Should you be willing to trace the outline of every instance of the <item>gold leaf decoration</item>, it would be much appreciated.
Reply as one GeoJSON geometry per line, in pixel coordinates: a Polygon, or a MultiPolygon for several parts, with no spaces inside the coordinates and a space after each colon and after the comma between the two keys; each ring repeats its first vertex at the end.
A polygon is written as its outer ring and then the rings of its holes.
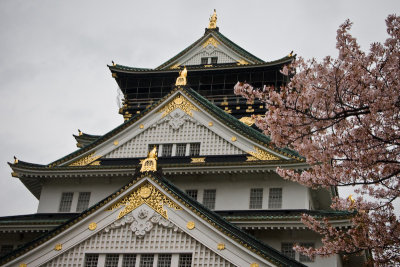
{"type": "Polygon", "coordinates": [[[237,65],[247,65],[250,63],[246,61],[247,60],[241,59],[237,61],[237,65]]]}
{"type": "Polygon", "coordinates": [[[253,156],[253,158],[248,157],[247,161],[260,160],[279,160],[279,158],[259,148],[255,146],[254,145],[254,150],[255,148],[256,152],[251,151],[247,152],[249,154],[253,156]],[[257,159],[254,159],[255,158],[257,159]]]}
{"type": "Polygon", "coordinates": [[[210,44],[214,46],[215,47],[217,47],[220,43],[213,37],[208,38],[202,45],[204,49],[206,47],[210,44]]]}
{"type": "Polygon", "coordinates": [[[56,244],[54,249],[55,251],[59,251],[62,250],[62,244],[58,243],[59,244],[56,244]]]}
{"type": "Polygon", "coordinates": [[[195,223],[193,221],[189,221],[188,223],[187,221],[187,227],[190,231],[191,230],[195,228],[195,223]]]}
{"type": "Polygon", "coordinates": [[[202,158],[191,158],[191,163],[204,163],[205,161],[205,157],[200,157],[202,158]]]}
{"type": "Polygon", "coordinates": [[[169,205],[167,206],[181,211],[181,207],[175,203],[154,186],[148,182],[144,182],[144,183],[134,190],[127,196],[122,199],[115,204],[108,208],[109,211],[125,206],[123,210],[119,212],[117,219],[121,218],[143,204],[147,204],[151,208],[165,218],[168,219],[167,210],[164,209],[164,205],[169,205]]]}
{"type": "Polygon", "coordinates": [[[249,126],[252,126],[255,122],[255,120],[251,117],[243,117],[238,120],[245,124],[249,126]]]}
{"type": "Polygon", "coordinates": [[[102,156],[95,156],[95,152],[92,153],[70,164],[69,166],[84,166],[88,165],[94,161],[100,158],[102,156]]]}
{"type": "Polygon", "coordinates": [[[178,95],[178,96],[164,106],[159,112],[163,112],[162,117],[164,117],[173,111],[178,108],[185,112],[187,114],[192,117],[193,115],[191,110],[198,111],[200,110],[191,103],[184,97],[182,95],[178,95]]]}
{"type": "Polygon", "coordinates": [[[88,229],[92,231],[93,231],[97,228],[97,224],[94,222],[93,222],[89,224],[88,229]]]}

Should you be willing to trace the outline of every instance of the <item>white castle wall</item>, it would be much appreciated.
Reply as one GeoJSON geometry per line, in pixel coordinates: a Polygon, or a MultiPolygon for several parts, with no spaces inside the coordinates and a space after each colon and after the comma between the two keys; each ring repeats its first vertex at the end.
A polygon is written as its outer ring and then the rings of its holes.
{"type": "MultiPolygon", "coordinates": [[[[296,183],[282,179],[276,174],[271,172],[260,174],[229,174],[187,175],[171,175],[167,177],[179,188],[184,191],[188,189],[198,189],[198,201],[202,203],[204,189],[216,189],[216,199],[215,210],[244,210],[249,209],[250,188],[263,188],[263,209],[268,209],[268,198],[269,188],[282,187],[282,209],[308,209],[311,197],[307,188],[296,183]]],[[[129,182],[131,178],[122,178],[92,177],[94,178],[71,179],[67,179],[47,181],[43,186],[38,209],[38,213],[53,212],[58,212],[62,192],[74,192],[74,196],[71,211],[75,213],[79,192],[91,192],[91,196],[89,206],[98,202],[129,182]]]]}

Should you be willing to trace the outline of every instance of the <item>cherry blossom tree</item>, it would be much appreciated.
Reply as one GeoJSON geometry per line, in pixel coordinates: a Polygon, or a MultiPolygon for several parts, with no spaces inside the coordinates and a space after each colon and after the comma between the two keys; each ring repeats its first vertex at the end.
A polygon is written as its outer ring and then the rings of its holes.
{"type": "Polygon", "coordinates": [[[300,173],[292,170],[278,169],[278,173],[282,176],[312,188],[327,187],[354,187],[357,197],[334,197],[332,209],[354,212],[351,229],[334,228],[327,219],[320,221],[304,215],[302,220],[309,227],[322,235],[323,246],[319,248],[295,248],[308,256],[320,255],[325,256],[337,253],[350,255],[359,253],[370,252],[370,261],[377,265],[400,265],[400,221],[394,212],[393,203],[400,195],[400,17],[391,14],[386,20],[388,37],[384,43],[373,43],[368,53],[363,52],[354,37],[349,33],[352,23],[348,20],[340,26],[337,32],[337,48],[339,52],[337,59],[328,56],[320,62],[298,58],[290,65],[283,68],[282,73],[290,77],[289,84],[278,89],[272,86],[256,89],[249,84],[240,82],[235,86],[235,93],[244,96],[250,101],[258,99],[266,103],[267,111],[264,117],[255,117],[257,126],[270,136],[275,145],[296,150],[304,157],[310,166],[309,170],[300,173]]]}

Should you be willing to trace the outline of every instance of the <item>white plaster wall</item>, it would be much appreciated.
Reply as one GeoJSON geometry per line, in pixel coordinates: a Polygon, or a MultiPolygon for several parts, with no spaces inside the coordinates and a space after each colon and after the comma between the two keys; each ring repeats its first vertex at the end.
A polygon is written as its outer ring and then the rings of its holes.
{"type": "Polygon", "coordinates": [[[132,178],[120,178],[92,177],[94,178],[75,179],[67,178],[48,180],[43,185],[39,203],[37,212],[39,213],[58,212],[61,198],[62,192],[74,192],[73,199],[70,212],[76,212],[76,210],[79,192],[91,192],[89,207],[95,204],[128,183],[132,178]]]}
{"type": "MultiPolygon", "coordinates": [[[[299,230],[285,229],[283,230],[270,230],[256,231],[253,233],[255,237],[266,243],[277,250],[281,252],[281,243],[286,242],[300,243],[305,242],[311,242],[315,244],[315,247],[322,247],[321,239],[318,235],[310,230],[299,230]]],[[[330,257],[316,257],[314,262],[301,262],[304,264],[311,267],[323,266],[326,267],[342,267],[342,262],[338,254],[330,257]]],[[[299,261],[299,254],[297,251],[296,254],[295,259],[299,261]]]]}
{"type": "MultiPolygon", "coordinates": [[[[198,202],[203,202],[203,192],[207,189],[216,189],[216,197],[215,210],[245,210],[249,209],[250,194],[250,188],[263,188],[263,200],[262,209],[268,209],[269,188],[282,188],[282,209],[309,209],[309,190],[305,187],[293,182],[289,181],[283,179],[273,172],[260,174],[221,174],[168,176],[168,178],[177,186],[184,191],[188,189],[198,189],[198,202]]],[[[38,208],[38,213],[54,212],[58,212],[62,192],[74,192],[73,200],[70,212],[76,212],[76,209],[79,192],[91,192],[89,207],[111,194],[129,182],[131,178],[122,178],[92,177],[94,178],[74,179],[58,179],[48,180],[44,183],[38,208]]]]}
{"type": "Polygon", "coordinates": [[[197,175],[193,175],[168,177],[174,184],[184,191],[188,189],[198,189],[198,201],[202,203],[204,190],[209,189],[216,189],[216,199],[215,210],[245,210],[249,209],[250,193],[250,188],[263,188],[263,202],[262,209],[268,209],[269,188],[282,188],[282,209],[308,209],[309,205],[309,190],[305,187],[293,182],[289,181],[283,179],[274,172],[260,174],[231,174],[197,175]]]}

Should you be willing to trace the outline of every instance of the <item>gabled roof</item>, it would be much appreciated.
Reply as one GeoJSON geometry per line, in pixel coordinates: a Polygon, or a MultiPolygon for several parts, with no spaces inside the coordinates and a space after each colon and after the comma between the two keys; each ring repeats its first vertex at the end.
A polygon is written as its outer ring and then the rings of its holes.
{"type": "Polygon", "coordinates": [[[258,240],[249,234],[225,220],[219,215],[204,206],[190,197],[185,193],[171,183],[161,174],[161,169],[157,172],[148,172],[142,173],[138,171],[131,182],[86,210],[66,222],[58,227],[4,256],[0,258],[0,264],[5,264],[27,253],[37,247],[65,232],[70,228],[97,211],[106,205],[116,202],[116,199],[121,199],[126,196],[132,189],[140,184],[144,179],[150,179],[156,184],[168,192],[170,198],[180,203],[182,206],[187,207],[195,214],[201,218],[203,222],[209,225],[226,237],[235,241],[237,246],[241,246],[250,253],[255,253],[270,262],[279,266],[306,266],[282,254],[268,245],[258,240]]]}
{"type": "Polygon", "coordinates": [[[73,136],[77,142],[77,147],[83,147],[91,143],[95,140],[99,138],[101,136],[99,135],[93,135],[85,133],[79,131],[79,133],[78,135],[74,135],[73,133],[73,136]]]}
{"type": "Polygon", "coordinates": [[[218,28],[214,29],[206,29],[205,34],[200,38],[185,49],[156,68],[159,70],[164,69],[171,65],[176,61],[187,53],[193,48],[197,46],[206,40],[211,37],[217,38],[220,42],[228,47],[246,59],[252,62],[252,64],[261,64],[266,62],[253,55],[230,40],[222,34],[220,33],[218,28]]]}
{"type": "MultiPolygon", "coordinates": [[[[143,113],[135,115],[129,120],[105,134],[105,135],[99,137],[89,144],[45,166],[51,168],[65,164],[65,163],[77,160],[91,151],[101,144],[111,139],[116,135],[131,126],[151,112],[162,107],[169,98],[178,91],[183,95],[193,101],[206,111],[213,115],[214,118],[236,132],[266,148],[276,152],[284,157],[290,158],[296,161],[304,161],[304,159],[296,152],[286,148],[278,148],[272,144],[270,138],[241,122],[234,117],[215,106],[215,105],[193,90],[187,87],[177,87],[159,101],[155,103],[144,111],[143,113]]],[[[12,168],[15,164],[8,163],[12,168]]],[[[41,166],[36,164],[30,164],[33,166],[41,166]]]]}

